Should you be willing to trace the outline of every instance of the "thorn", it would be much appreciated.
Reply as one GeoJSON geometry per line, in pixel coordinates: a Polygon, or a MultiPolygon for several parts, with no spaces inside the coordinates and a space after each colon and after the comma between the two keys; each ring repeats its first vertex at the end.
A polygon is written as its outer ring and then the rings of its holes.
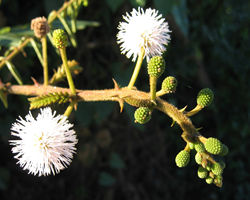
{"type": "Polygon", "coordinates": [[[124,100],[122,99],[118,99],[118,101],[120,108],[120,113],[122,113],[124,106],[124,100]]]}
{"type": "Polygon", "coordinates": [[[74,105],[74,110],[77,111],[77,108],[78,104],[76,102],[74,105]]]}
{"type": "Polygon", "coordinates": [[[115,80],[116,79],[112,78],[114,85],[114,89],[119,90],[120,88],[118,84],[115,80]]]}
{"type": "Polygon", "coordinates": [[[204,128],[202,127],[198,128],[195,129],[198,131],[202,129],[204,128]]]}
{"type": "Polygon", "coordinates": [[[184,112],[187,107],[187,105],[178,111],[183,112],[184,112]]]}
{"type": "Polygon", "coordinates": [[[34,84],[34,86],[39,86],[39,84],[34,77],[31,77],[32,80],[34,84]]]}
{"type": "Polygon", "coordinates": [[[173,127],[176,121],[174,120],[173,119],[171,126],[172,127],[173,127]]]}
{"type": "Polygon", "coordinates": [[[152,100],[151,98],[151,103],[155,106],[157,106],[156,100],[152,100]]]}

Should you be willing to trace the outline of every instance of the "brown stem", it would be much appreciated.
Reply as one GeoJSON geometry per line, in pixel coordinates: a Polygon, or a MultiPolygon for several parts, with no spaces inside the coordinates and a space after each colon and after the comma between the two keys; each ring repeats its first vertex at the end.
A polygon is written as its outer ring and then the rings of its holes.
{"type": "MultiPolygon", "coordinates": [[[[152,104],[150,100],[150,94],[142,91],[137,90],[133,90],[126,88],[113,88],[115,89],[95,90],[76,90],[77,101],[116,101],[120,103],[123,100],[130,98],[130,101],[125,101],[133,106],[140,106],[140,104],[148,104],[149,108],[152,104]],[[132,103],[136,101],[136,104],[132,103]]],[[[182,136],[185,141],[194,142],[199,135],[196,129],[189,118],[174,106],[167,102],[159,98],[156,98],[157,104],[154,108],[159,110],[166,114],[179,124],[182,129],[184,133],[182,136]]],[[[28,85],[24,86],[16,85],[5,86],[6,92],[10,94],[22,95],[31,96],[38,96],[56,92],[71,93],[70,89],[52,86],[45,86],[38,84],[34,85],[28,85]]]]}

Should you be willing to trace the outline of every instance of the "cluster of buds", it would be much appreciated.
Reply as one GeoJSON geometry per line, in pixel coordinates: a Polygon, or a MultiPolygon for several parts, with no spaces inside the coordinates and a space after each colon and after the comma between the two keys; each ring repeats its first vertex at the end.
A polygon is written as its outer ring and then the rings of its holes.
{"type": "Polygon", "coordinates": [[[190,160],[190,151],[192,150],[196,151],[195,158],[196,163],[199,165],[197,175],[198,173],[198,177],[205,180],[207,184],[212,184],[213,182],[216,186],[221,187],[222,185],[222,174],[225,167],[225,162],[224,162],[222,157],[228,154],[228,147],[224,144],[221,143],[218,139],[211,137],[207,139],[202,137],[201,141],[198,141],[194,143],[188,143],[188,146],[183,150],[178,153],[175,160],[177,166],[179,167],[183,167],[187,166],[190,160]]]}

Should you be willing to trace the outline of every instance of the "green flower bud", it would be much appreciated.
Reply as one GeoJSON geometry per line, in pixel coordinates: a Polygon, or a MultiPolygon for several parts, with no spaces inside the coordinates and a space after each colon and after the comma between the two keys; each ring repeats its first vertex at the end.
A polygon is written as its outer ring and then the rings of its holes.
{"type": "Polygon", "coordinates": [[[221,185],[222,186],[223,177],[220,175],[218,176],[216,176],[214,180],[214,183],[217,185],[221,185]]]}
{"type": "Polygon", "coordinates": [[[200,165],[202,162],[202,157],[200,153],[198,151],[195,156],[195,159],[196,163],[200,165]]]}
{"type": "Polygon", "coordinates": [[[194,144],[194,147],[197,152],[201,153],[205,152],[205,148],[203,143],[199,142],[198,142],[194,144]]]}
{"type": "Polygon", "coordinates": [[[194,143],[189,142],[188,144],[190,148],[190,149],[194,149],[194,143]]]}
{"type": "Polygon", "coordinates": [[[198,172],[197,173],[199,178],[203,179],[207,177],[208,173],[208,171],[204,168],[200,166],[199,165],[198,172]]]}
{"type": "Polygon", "coordinates": [[[224,144],[222,144],[222,152],[218,155],[222,156],[226,156],[227,155],[229,151],[228,147],[224,144]]]}
{"type": "Polygon", "coordinates": [[[197,104],[201,106],[201,107],[205,107],[210,105],[212,103],[214,96],[214,95],[211,89],[207,88],[205,88],[201,90],[200,91],[197,96],[197,104]]]}
{"type": "Polygon", "coordinates": [[[137,123],[144,124],[148,122],[151,118],[151,110],[147,107],[141,107],[137,108],[134,114],[135,122],[137,123]]]}
{"type": "Polygon", "coordinates": [[[55,47],[60,49],[62,48],[66,48],[66,47],[68,44],[68,39],[66,34],[64,30],[60,29],[56,29],[55,31],[54,29],[53,36],[53,43],[55,47]]]}
{"type": "Polygon", "coordinates": [[[147,68],[148,68],[148,73],[149,75],[157,78],[161,76],[165,69],[165,62],[162,56],[155,56],[153,57],[149,60],[147,68]]]}
{"type": "Polygon", "coordinates": [[[221,142],[218,139],[211,137],[207,139],[205,143],[205,147],[206,151],[212,154],[217,155],[221,154],[223,150],[223,146],[221,142]]]}
{"type": "Polygon", "coordinates": [[[177,81],[175,77],[171,76],[166,77],[164,80],[163,80],[161,89],[164,91],[169,92],[175,92],[176,90],[177,85],[177,81]]]}
{"type": "Polygon", "coordinates": [[[211,170],[214,174],[219,176],[220,175],[223,173],[223,169],[221,165],[218,163],[216,163],[212,165],[211,170]]]}
{"type": "Polygon", "coordinates": [[[177,155],[175,159],[176,165],[179,167],[183,167],[187,166],[188,162],[189,164],[190,158],[190,153],[187,151],[183,150],[181,151],[177,154],[177,155]]]}
{"type": "Polygon", "coordinates": [[[219,163],[223,170],[226,166],[225,162],[221,160],[220,162],[219,160],[219,163]]]}
{"type": "Polygon", "coordinates": [[[212,184],[213,182],[213,178],[209,177],[207,178],[206,179],[206,183],[208,184],[212,184]]]}

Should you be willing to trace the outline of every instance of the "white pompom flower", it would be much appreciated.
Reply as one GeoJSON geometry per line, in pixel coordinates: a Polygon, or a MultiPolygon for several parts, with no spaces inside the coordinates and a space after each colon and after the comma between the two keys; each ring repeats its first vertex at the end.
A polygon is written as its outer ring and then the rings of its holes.
{"type": "Polygon", "coordinates": [[[69,123],[66,117],[62,115],[56,115],[56,111],[52,112],[51,108],[47,107],[48,108],[41,109],[36,119],[35,119],[30,112],[24,119],[20,117],[17,120],[17,122],[13,123],[11,130],[11,135],[18,137],[20,139],[14,140],[10,140],[10,145],[12,145],[12,152],[14,153],[19,165],[30,174],[41,176],[46,176],[51,174],[55,175],[65,168],[70,164],[74,154],[76,150],[75,146],[78,141],[75,134],[75,131],[72,129],[73,125],[69,123]]]}
{"type": "Polygon", "coordinates": [[[120,44],[121,53],[126,55],[129,59],[132,55],[132,61],[135,61],[137,57],[140,53],[142,48],[144,48],[147,61],[152,57],[161,55],[166,49],[165,47],[168,43],[170,39],[169,30],[168,24],[162,16],[157,10],[149,8],[144,11],[140,6],[138,9],[139,10],[133,9],[131,13],[127,13],[123,18],[126,22],[120,22],[118,26],[119,31],[117,35],[117,43],[120,44]]]}

